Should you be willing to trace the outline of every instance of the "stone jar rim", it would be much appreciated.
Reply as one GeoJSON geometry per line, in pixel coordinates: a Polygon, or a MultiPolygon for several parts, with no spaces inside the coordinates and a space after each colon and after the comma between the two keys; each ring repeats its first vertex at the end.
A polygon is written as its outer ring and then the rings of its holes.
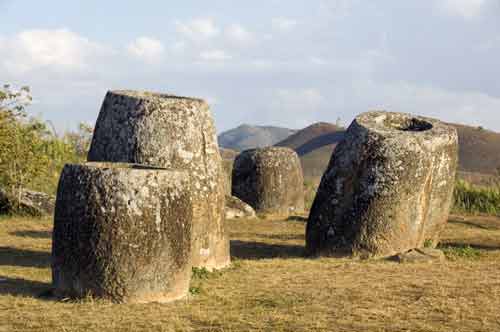
{"type": "Polygon", "coordinates": [[[454,138],[457,134],[455,128],[439,120],[411,114],[407,113],[380,111],[372,111],[360,114],[356,117],[354,122],[358,125],[364,128],[370,132],[375,133],[390,139],[391,138],[403,140],[418,141],[447,141],[454,138]]]}

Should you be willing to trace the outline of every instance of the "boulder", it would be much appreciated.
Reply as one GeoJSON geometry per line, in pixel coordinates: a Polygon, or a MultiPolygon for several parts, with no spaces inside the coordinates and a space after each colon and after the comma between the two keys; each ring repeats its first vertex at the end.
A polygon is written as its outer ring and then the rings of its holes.
{"type": "Polygon", "coordinates": [[[51,215],[54,211],[55,205],[55,196],[44,193],[30,190],[23,190],[21,195],[20,208],[22,213],[24,213],[35,216],[51,215]]]}
{"type": "Polygon", "coordinates": [[[15,197],[7,194],[4,190],[0,189],[0,213],[14,213],[37,217],[41,217],[46,215],[50,215],[54,212],[55,198],[53,195],[26,189],[22,189],[20,195],[15,197]]]}
{"type": "Polygon", "coordinates": [[[398,254],[389,258],[392,260],[399,263],[423,263],[442,262],[446,260],[444,253],[440,250],[432,248],[417,248],[415,249],[411,249],[410,251],[398,254]]]}
{"type": "Polygon", "coordinates": [[[211,269],[224,267],[230,264],[229,241],[224,225],[224,177],[214,123],[207,103],[199,99],[146,92],[128,91],[116,91],[107,93],[98,118],[88,157],[89,161],[123,162],[149,165],[171,169],[188,170],[194,187],[197,203],[192,233],[192,244],[193,266],[211,269]]]}
{"type": "Polygon", "coordinates": [[[299,158],[296,152],[291,149],[282,147],[269,147],[244,151],[236,157],[233,167],[232,184],[232,194],[245,202],[254,208],[258,213],[275,214],[287,216],[292,213],[301,213],[304,209],[304,192],[303,187],[304,183],[301,165],[299,158]]]}
{"type": "Polygon", "coordinates": [[[238,198],[234,196],[227,195],[226,200],[225,215],[226,219],[245,218],[256,218],[256,214],[254,209],[249,205],[242,201],[238,198]]]}
{"type": "Polygon", "coordinates": [[[90,295],[118,302],[138,303],[149,302],[166,302],[183,297],[188,293],[191,270],[191,226],[193,222],[193,191],[188,173],[184,171],[172,171],[130,164],[110,163],[89,163],[81,165],[66,165],[62,171],[58,188],[54,221],[52,252],[52,271],[53,287],[57,296],[79,297],[90,295]]]}
{"type": "Polygon", "coordinates": [[[387,257],[416,248],[424,248],[424,243],[432,247],[438,243],[440,234],[447,221],[452,200],[457,162],[457,134],[455,129],[437,120],[404,114],[377,111],[360,114],[348,128],[345,138],[336,148],[332,155],[329,165],[323,176],[311,209],[306,230],[306,252],[311,255],[338,255],[380,257],[387,257]]]}

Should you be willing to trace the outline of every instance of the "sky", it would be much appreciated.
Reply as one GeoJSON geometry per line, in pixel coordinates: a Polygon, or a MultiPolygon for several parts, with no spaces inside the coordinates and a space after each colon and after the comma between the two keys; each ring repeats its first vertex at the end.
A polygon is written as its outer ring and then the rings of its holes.
{"type": "Polygon", "coordinates": [[[0,83],[31,86],[34,102],[28,109],[31,114],[52,121],[59,130],[74,129],[79,122],[95,123],[106,90],[123,89],[148,90],[204,98],[210,103],[219,132],[243,124],[274,125],[299,129],[318,121],[350,123],[357,114],[374,109],[418,114],[500,131],[500,0],[262,0],[244,1],[214,0],[208,1],[56,0],[0,0],[0,83]]]}

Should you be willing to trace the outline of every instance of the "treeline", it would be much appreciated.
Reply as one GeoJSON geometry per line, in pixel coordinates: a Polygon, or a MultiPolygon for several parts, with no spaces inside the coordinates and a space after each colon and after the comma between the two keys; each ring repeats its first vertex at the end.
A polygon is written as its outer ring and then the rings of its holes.
{"type": "Polygon", "coordinates": [[[53,194],[55,193],[60,172],[65,163],[78,162],[85,160],[92,133],[92,128],[85,124],[80,124],[78,130],[58,135],[53,127],[48,123],[40,119],[27,116],[24,108],[31,103],[30,89],[26,87],[16,90],[5,84],[0,90],[0,190],[14,202],[16,197],[20,197],[23,190],[28,189],[53,194]]]}

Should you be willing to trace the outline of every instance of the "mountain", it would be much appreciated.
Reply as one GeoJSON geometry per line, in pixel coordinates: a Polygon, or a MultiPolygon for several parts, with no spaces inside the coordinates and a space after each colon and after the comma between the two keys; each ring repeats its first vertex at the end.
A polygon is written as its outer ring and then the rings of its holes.
{"type": "Polygon", "coordinates": [[[338,143],[343,139],[344,135],[345,129],[330,123],[324,122],[317,122],[299,131],[280,142],[275,145],[278,146],[288,147],[294,149],[298,154],[301,160],[303,170],[306,177],[318,177],[322,175],[328,164],[331,154],[338,143]]]}
{"type": "Polygon", "coordinates": [[[459,156],[460,160],[459,169],[461,171],[488,174],[496,174],[500,169],[500,133],[487,130],[480,127],[475,127],[458,124],[451,124],[457,129],[459,140],[459,156]]]}
{"type": "Polygon", "coordinates": [[[259,147],[271,146],[281,141],[296,132],[296,130],[286,128],[270,126],[253,126],[245,124],[235,128],[221,133],[218,137],[219,146],[223,148],[242,151],[243,150],[259,147]]]}

